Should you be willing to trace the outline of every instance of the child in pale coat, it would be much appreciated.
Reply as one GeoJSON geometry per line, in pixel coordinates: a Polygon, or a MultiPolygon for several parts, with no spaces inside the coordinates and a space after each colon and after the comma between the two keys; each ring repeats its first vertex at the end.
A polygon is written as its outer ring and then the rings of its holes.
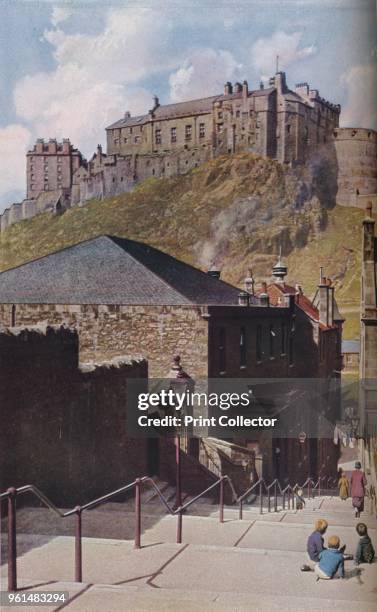
{"type": "Polygon", "coordinates": [[[349,494],[349,485],[348,480],[345,474],[343,472],[338,482],[339,493],[340,497],[342,500],[346,500],[348,498],[349,494]]]}

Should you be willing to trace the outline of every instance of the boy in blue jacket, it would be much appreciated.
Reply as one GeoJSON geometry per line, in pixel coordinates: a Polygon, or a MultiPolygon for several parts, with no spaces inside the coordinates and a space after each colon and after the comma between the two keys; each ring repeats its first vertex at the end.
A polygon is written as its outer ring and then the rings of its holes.
{"type": "Polygon", "coordinates": [[[338,573],[340,578],[345,578],[344,563],[344,558],[343,553],[339,550],[340,542],[339,536],[329,536],[328,543],[328,548],[323,550],[319,555],[319,562],[315,564],[314,570],[317,575],[317,580],[322,579],[332,579],[338,573]]]}

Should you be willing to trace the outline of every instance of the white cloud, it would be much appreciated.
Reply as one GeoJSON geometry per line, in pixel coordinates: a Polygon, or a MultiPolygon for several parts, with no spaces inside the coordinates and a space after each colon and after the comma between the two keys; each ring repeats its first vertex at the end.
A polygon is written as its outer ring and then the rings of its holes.
{"type": "Polygon", "coordinates": [[[166,12],[134,6],[120,9],[112,9],[108,11],[103,31],[98,35],[75,34],[68,35],[59,29],[45,31],[45,39],[55,48],[54,55],[59,65],[74,64],[80,68],[85,68],[88,75],[95,79],[100,75],[106,75],[107,79],[118,82],[135,82],[148,75],[165,70],[178,66],[179,59],[169,43],[169,34],[173,26],[166,12]]]}
{"type": "Polygon", "coordinates": [[[0,165],[1,169],[0,178],[0,200],[4,200],[4,196],[10,192],[17,190],[24,192],[25,186],[26,167],[25,154],[31,143],[31,132],[20,124],[12,124],[0,130],[0,165]]]}
{"type": "Polygon", "coordinates": [[[122,84],[106,80],[106,76],[93,81],[84,68],[79,68],[75,65],[69,64],[63,66],[59,66],[55,72],[48,74],[42,73],[22,79],[15,88],[14,97],[17,114],[32,124],[35,137],[56,137],[60,139],[66,136],[88,156],[99,141],[103,140],[105,127],[120,117],[127,108],[134,114],[151,106],[152,99],[150,93],[140,88],[133,87],[126,90],[122,84]]]}
{"type": "Polygon", "coordinates": [[[305,59],[315,54],[317,50],[314,45],[300,47],[302,36],[302,32],[296,32],[289,34],[280,30],[267,38],[261,38],[256,41],[251,48],[251,61],[256,71],[260,74],[261,78],[265,79],[274,74],[276,67],[276,57],[279,56],[279,69],[285,70],[292,64],[297,61],[305,59]]]}
{"type": "MultiPolygon", "coordinates": [[[[120,118],[125,110],[130,110],[132,114],[146,112],[152,105],[152,93],[137,84],[141,79],[154,73],[177,67],[180,59],[169,50],[168,34],[172,25],[162,11],[134,7],[130,8],[111,9],[107,11],[103,31],[96,35],[68,34],[58,27],[44,32],[44,39],[51,44],[57,65],[55,70],[27,76],[19,81],[14,90],[14,101],[17,115],[29,125],[34,137],[68,137],[86,155],[90,155],[98,142],[104,139],[104,128],[115,120],[120,118]]],[[[63,6],[61,11],[54,10],[52,21],[57,24],[69,15],[63,6]]]]}
{"type": "Polygon", "coordinates": [[[347,101],[341,113],[341,125],[345,127],[362,127],[377,130],[377,71],[375,65],[361,65],[350,68],[341,78],[341,82],[347,89],[347,101]]]}
{"type": "Polygon", "coordinates": [[[169,79],[170,87],[170,97],[174,102],[220,93],[223,91],[224,82],[238,77],[241,67],[230,52],[221,50],[217,51],[209,48],[194,51],[190,56],[179,68],[176,72],[172,73],[169,79]]]}
{"type": "Polygon", "coordinates": [[[70,18],[73,14],[73,10],[69,7],[61,6],[57,7],[54,7],[53,9],[51,18],[51,22],[53,26],[57,26],[58,24],[63,22],[70,18]]]}

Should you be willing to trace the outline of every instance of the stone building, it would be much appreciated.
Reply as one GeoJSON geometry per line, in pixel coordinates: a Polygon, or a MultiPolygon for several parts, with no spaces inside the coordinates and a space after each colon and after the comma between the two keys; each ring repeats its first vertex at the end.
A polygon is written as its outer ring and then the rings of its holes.
{"type": "Polygon", "coordinates": [[[79,363],[78,340],[77,332],[61,326],[23,327],[0,329],[0,393],[1,415],[0,440],[0,491],[10,486],[36,485],[62,507],[85,502],[131,481],[147,472],[148,452],[146,439],[131,439],[128,433],[127,412],[127,384],[130,378],[139,379],[147,384],[148,369],[146,361],[140,357],[121,357],[102,363],[79,363]]]}
{"type": "MultiPolygon", "coordinates": [[[[243,292],[219,279],[216,272],[205,273],[147,245],[126,239],[108,236],[99,236],[0,274],[0,323],[7,326],[41,324],[65,324],[78,330],[81,360],[101,361],[122,354],[142,354],[148,361],[150,377],[163,379],[170,368],[172,354],[180,354],[186,369],[193,378],[223,378],[242,379],[273,378],[277,379],[322,377],[328,382],[340,371],[341,317],[337,314],[332,287],[326,282],[321,283],[314,303],[284,282],[285,270],[281,262],[274,270],[275,280],[262,295],[254,295],[252,282],[247,284],[248,291],[243,292]]],[[[321,470],[320,453],[314,447],[302,457],[302,472],[321,470]]],[[[265,470],[271,470],[270,457],[271,446],[267,443],[265,470]]],[[[251,440],[243,440],[243,446],[255,443],[251,440]]],[[[333,463],[329,458],[327,472],[333,463]]]]}
{"type": "Polygon", "coordinates": [[[85,161],[79,150],[74,148],[69,139],[63,139],[63,143],[59,143],[54,139],[50,139],[47,143],[42,139],[38,139],[32,150],[28,151],[26,156],[27,168],[27,199],[36,199],[41,192],[58,191],[70,195],[73,180],[73,176],[77,169],[82,166],[85,161]]]}
{"type": "Polygon", "coordinates": [[[337,164],[338,189],[336,198],[337,204],[345,206],[356,206],[365,209],[367,202],[372,202],[373,208],[377,211],[377,132],[371,129],[355,128],[335,128],[334,133],[334,142],[337,164]]]}
{"type": "Polygon", "coordinates": [[[285,73],[279,72],[271,79],[267,88],[261,84],[258,90],[249,90],[247,82],[232,84],[226,82],[223,94],[174,104],[161,105],[155,96],[153,108],[144,115],[133,117],[127,111],[124,117],[107,128],[107,155],[99,148],[86,169],[78,170],[73,181],[73,203],[90,198],[116,194],[131,189],[135,183],[150,177],[168,177],[184,174],[216,156],[242,152],[252,152],[262,156],[276,159],[282,163],[292,164],[305,162],[318,149],[328,145],[332,140],[333,129],[339,124],[340,106],[329,103],[320,97],[317,90],[311,90],[307,83],[298,84],[293,92],[287,86],[285,73]]]}
{"type": "Polygon", "coordinates": [[[372,216],[372,211],[369,205],[366,217],[363,221],[362,248],[362,280],[361,303],[360,340],[360,356],[361,404],[361,431],[368,436],[377,439],[377,310],[377,237],[375,233],[375,221],[372,216]]]}
{"type": "MultiPolygon", "coordinates": [[[[264,156],[276,158],[282,163],[303,162],[317,147],[331,139],[333,128],[338,126],[340,107],[321,99],[317,90],[310,90],[307,83],[298,84],[293,92],[287,87],[285,73],[279,72],[270,80],[268,89],[262,85],[256,90],[249,90],[247,82],[232,84],[226,83],[223,94],[175,104],[160,105],[156,96],[152,110],[143,116],[133,117],[128,113],[121,119],[107,128],[107,154],[124,156],[161,155],[165,157],[189,150],[194,153],[194,165],[200,163],[204,151],[207,158],[218,155],[248,151],[264,156]]],[[[180,168],[164,165],[161,171],[164,175],[180,173],[180,168]]],[[[184,162],[182,170],[188,165],[193,166],[184,162]]]]}

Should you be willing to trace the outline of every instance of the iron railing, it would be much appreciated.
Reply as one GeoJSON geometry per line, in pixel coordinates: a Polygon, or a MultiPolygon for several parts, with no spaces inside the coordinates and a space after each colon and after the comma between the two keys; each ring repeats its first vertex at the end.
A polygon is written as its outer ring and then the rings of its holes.
{"type": "Polygon", "coordinates": [[[337,481],[328,477],[320,477],[316,482],[309,478],[301,485],[287,485],[282,489],[280,482],[276,479],[267,485],[264,479],[260,479],[238,497],[229,475],[222,475],[206,489],[185,503],[176,508],[171,507],[158,486],[151,477],[147,476],[137,478],[130,483],[80,506],[76,506],[70,510],[63,512],[41,491],[35,485],[27,485],[17,488],[12,487],[0,495],[0,508],[3,500],[8,500],[8,591],[17,591],[17,538],[16,515],[16,498],[30,492],[46,506],[62,518],[76,516],[75,531],[75,582],[82,582],[82,513],[107,502],[128,491],[134,489],[135,493],[135,525],[134,544],[136,549],[141,549],[141,486],[148,483],[155,491],[168,514],[177,516],[176,543],[182,543],[182,522],[184,512],[193,504],[212,490],[219,486],[219,522],[224,523],[224,483],[226,482],[231,490],[233,502],[239,505],[239,518],[243,519],[243,508],[246,500],[256,491],[259,496],[259,506],[261,515],[263,511],[264,490],[267,496],[267,510],[271,513],[271,490],[273,490],[273,502],[274,512],[278,511],[278,490],[282,499],[282,509],[286,508],[286,498],[288,502],[288,509],[294,508],[294,501],[297,496],[297,489],[307,487],[307,498],[313,497],[316,490],[319,496],[325,487],[321,487],[321,481],[327,482],[327,490],[331,488],[329,483],[337,481]]]}

